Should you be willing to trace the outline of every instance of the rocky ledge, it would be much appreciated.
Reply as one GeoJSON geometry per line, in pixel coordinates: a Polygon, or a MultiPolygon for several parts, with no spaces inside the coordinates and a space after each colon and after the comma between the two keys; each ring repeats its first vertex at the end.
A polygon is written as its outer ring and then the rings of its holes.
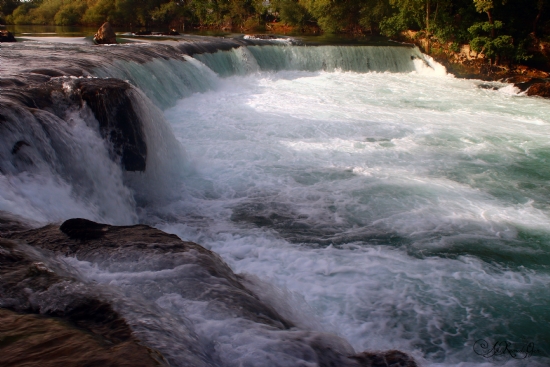
{"type": "MultiPolygon", "coordinates": [[[[184,352],[177,358],[166,351],[169,345],[148,337],[143,331],[145,325],[151,330],[151,320],[129,319],[124,315],[130,314],[114,294],[116,290],[106,291],[102,286],[71,270],[67,263],[58,259],[87,262],[99,268],[129,263],[136,267],[156,256],[162,260],[154,265],[156,271],[169,271],[177,261],[186,268],[186,276],[177,278],[181,284],[178,289],[172,284],[171,293],[180,288],[180,296],[201,303],[217,323],[224,318],[240,319],[252,328],[257,324],[273,333],[286,333],[282,340],[291,346],[284,351],[317,366],[382,367],[417,367],[413,358],[399,351],[369,352],[354,355],[348,343],[334,335],[308,330],[301,330],[247,287],[246,279],[236,274],[214,253],[195,243],[182,241],[178,237],[144,225],[118,227],[96,223],[83,219],[70,219],[60,226],[50,225],[36,229],[27,229],[12,217],[0,219],[0,329],[0,364],[7,366],[25,365],[29,366],[86,365],[119,366],[189,365],[198,366],[222,366],[223,362],[211,355],[204,338],[189,331],[187,335],[177,339],[178,347],[184,352]]],[[[150,293],[158,292],[162,284],[151,284],[150,293]]],[[[133,304],[132,311],[142,306],[133,304]]]]}

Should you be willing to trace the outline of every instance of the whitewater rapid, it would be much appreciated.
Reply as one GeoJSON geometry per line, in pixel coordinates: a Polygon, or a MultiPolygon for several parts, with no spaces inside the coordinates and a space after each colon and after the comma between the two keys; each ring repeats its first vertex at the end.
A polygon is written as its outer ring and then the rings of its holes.
{"type": "MultiPolygon", "coordinates": [[[[423,366],[547,366],[550,349],[550,271],[550,202],[548,160],[550,156],[550,102],[518,94],[509,84],[494,83],[495,90],[480,88],[481,81],[456,79],[446,73],[443,67],[411,47],[277,46],[246,46],[212,53],[206,52],[136,61],[124,56],[92,68],[92,77],[124,79],[138,88],[131,95],[143,124],[149,152],[146,172],[122,172],[109,154],[109,146],[94,129],[85,109],[70,111],[70,123],[58,125],[59,142],[34,133],[32,144],[48,146],[47,159],[27,171],[29,157],[38,162],[42,157],[23,144],[15,159],[0,166],[0,210],[16,214],[38,225],[78,217],[114,224],[146,223],[217,252],[259,297],[302,330],[328,331],[345,339],[355,351],[398,349],[413,355],[423,366]],[[533,343],[538,353],[520,361],[507,356],[485,358],[474,351],[475,342],[482,339],[489,342],[508,341],[517,346],[533,343]]],[[[177,287],[185,268],[164,269],[163,258],[145,259],[141,268],[118,260],[103,266],[69,258],[58,260],[79,271],[77,276],[125,295],[142,294],[151,309],[137,310],[124,306],[124,316],[136,323],[162,309],[162,316],[151,321],[160,333],[146,336],[163,353],[176,359],[181,350],[172,341],[190,329],[214,351],[221,365],[256,364],[278,355],[288,342],[285,335],[233,319],[215,319],[199,304],[185,299],[185,292],[177,287]],[[151,283],[171,292],[147,293],[151,283]]],[[[112,46],[122,56],[140,45],[112,46]]]]}
{"type": "MultiPolygon", "coordinates": [[[[546,153],[548,146],[550,106],[547,101],[517,96],[504,84],[499,91],[477,88],[480,82],[455,79],[419,65],[418,71],[407,73],[303,72],[296,71],[264,72],[222,79],[216,90],[190,96],[164,112],[197,171],[186,181],[186,199],[163,209],[181,219],[181,223],[162,223],[159,228],[205,245],[219,254],[239,273],[252,274],[301,298],[293,308],[311,307],[319,326],[344,337],[356,350],[396,348],[425,359],[425,365],[500,365],[504,360],[485,360],[472,350],[477,339],[529,340],[541,346],[547,345],[548,325],[548,203],[546,153]]],[[[509,365],[526,363],[509,359],[509,365]]]]}

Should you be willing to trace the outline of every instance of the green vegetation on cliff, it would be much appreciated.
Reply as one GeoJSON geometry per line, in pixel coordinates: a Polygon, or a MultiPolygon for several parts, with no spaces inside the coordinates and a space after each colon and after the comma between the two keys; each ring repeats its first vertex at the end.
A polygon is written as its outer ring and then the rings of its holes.
{"type": "Polygon", "coordinates": [[[419,31],[420,37],[459,49],[460,44],[470,44],[472,51],[485,54],[492,62],[515,62],[529,60],[535,53],[546,54],[542,41],[550,41],[550,0],[291,0],[0,0],[0,20],[12,24],[98,25],[107,20],[114,25],[136,29],[153,27],[188,28],[218,28],[249,31],[277,29],[275,25],[285,24],[297,30],[311,30],[334,33],[377,34],[395,37],[405,30],[419,31]]]}

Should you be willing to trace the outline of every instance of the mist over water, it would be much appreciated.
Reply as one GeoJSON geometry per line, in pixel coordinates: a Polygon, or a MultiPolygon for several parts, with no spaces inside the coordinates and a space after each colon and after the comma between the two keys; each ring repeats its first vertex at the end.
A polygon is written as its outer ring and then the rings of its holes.
{"type": "MultiPolygon", "coordinates": [[[[63,144],[38,135],[13,158],[3,159],[0,168],[0,209],[42,224],[79,216],[114,224],[146,223],[204,246],[221,255],[234,272],[243,274],[249,288],[302,330],[326,331],[341,336],[357,351],[398,349],[413,355],[425,366],[547,366],[550,349],[550,243],[549,216],[550,102],[522,96],[505,83],[497,91],[478,88],[481,81],[455,79],[416,49],[401,47],[294,47],[285,45],[240,48],[173,59],[160,58],[144,63],[118,59],[94,69],[95,77],[127,80],[142,91],[133,90],[131,97],[143,122],[148,149],[146,173],[122,172],[97,133],[86,109],[71,111],[72,121],[56,132],[63,144]],[[537,352],[529,359],[483,358],[472,350],[478,339],[534,344],[537,352]],[[41,164],[25,169],[28,157],[41,164]],[[43,152],[30,147],[44,146],[43,152]]],[[[275,359],[290,341],[287,336],[223,314],[211,316],[202,304],[184,298],[191,283],[183,259],[145,258],[137,265],[122,258],[93,263],[68,258],[58,260],[77,270],[78,276],[117,293],[119,308],[143,339],[174,361],[189,354],[171,341],[189,334],[212,365],[260,364],[275,359]]]]}

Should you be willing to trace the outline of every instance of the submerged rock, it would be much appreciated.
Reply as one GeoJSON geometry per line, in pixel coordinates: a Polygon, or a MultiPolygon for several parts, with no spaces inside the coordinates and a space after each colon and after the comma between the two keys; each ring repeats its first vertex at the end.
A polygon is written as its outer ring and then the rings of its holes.
{"type": "Polygon", "coordinates": [[[50,225],[42,228],[6,233],[10,240],[0,239],[0,306],[20,313],[30,313],[62,319],[65,325],[48,318],[42,320],[32,316],[17,319],[14,313],[0,310],[0,319],[5,319],[4,328],[0,327],[1,336],[12,337],[25,327],[36,332],[42,340],[51,340],[51,345],[45,344],[39,347],[33,338],[22,339],[24,343],[11,343],[12,348],[0,346],[1,358],[15,365],[24,354],[33,360],[52,358],[59,353],[80,362],[88,354],[76,355],[87,348],[105,361],[102,365],[124,365],[146,366],[166,362],[173,366],[222,366],[235,363],[232,358],[241,358],[243,363],[266,352],[289,363],[265,360],[266,365],[304,365],[352,367],[416,367],[414,360],[406,354],[398,351],[355,354],[346,341],[334,335],[316,331],[299,329],[294,322],[286,319],[247,287],[245,278],[236,274],[214,253],[195,243],[182,241],[178,237],[144,225],[117,227],[81,219],[70,219],[60,226],[50,225]],[[73,274],[66,261],[56,262],[50,259],[65,258],[90,264],[97,269],[104,269],[109,278],[118,273],[129,276],[113,283],[126,288],[121,294],[113,288],[109,291],[94,281],[90,282],[77,271],[73,274]],[[176,312],[196,308],[187,321],[167,312],[172,306],[176,312]],[[89,333],[101,342],[93,344],[92,339],[84,337],[80,329],[89,333]],[[147,347],[137,345],[137,335],[147,347]],[[219,343],[234,346],[229,351],[219,343]],[[256,353],[252,348],[268,348],[256,353]],[[127,361],[116,364],[127,355],[127,361]],[[172,329],[173,322],[179,323],[172,329]]]}
{"type": "Polygon", "coordinates": [[[96,34],[94,36],[94,41],[99,44],[115,44],[117,43],[116,39],[116,35],[112,27],[109,22],[105,22],[98,30],[96,34]]]}

